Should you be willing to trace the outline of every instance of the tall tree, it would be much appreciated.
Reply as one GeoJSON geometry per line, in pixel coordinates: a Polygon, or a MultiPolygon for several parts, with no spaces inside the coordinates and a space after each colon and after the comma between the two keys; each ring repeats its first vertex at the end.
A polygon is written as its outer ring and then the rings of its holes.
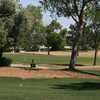
{"type": "Polygon", "coordinates": [[[2,57],[3,49],[6,44],[7,40],[7,31],[5,29],[3,22],[0,21],[0,59],[2,57]]]}
{"type": "Polygon", "coordinates": [[[3,49],[5,46],[7,41],[8,31],[10,27],[7,27],[7,24],[10,17],[11,19],[11,15],[12,16],[15,14],[16,10],[16,0],[0,0],[0,57],[2,57],[3,49]]]}
{"type": "Polygon", "coordinates": [[[59,22],[56,21],[58,20],[52,20],[52,21],[46,28],[46,42],[47,40],[46,45],[48,48],[48,55],[50,55],[50,46],[52,49],[52,43],[53,39],[51,39],[56,37],[52,37],[56,35],[52,35],[54,34],[52,33],[56,34],[54,33],[57,32],[60,28],[61,30],[61,26],[59,22]]]}
{"type": "Polygon", "coordinates": [[[77,58],[77,54],[78,44],[80,37],[80,36],[82,33],[84,21],[84,16],[85,10],[90,6],[87,6],[95,0],[44,0],[42,1],[41,1],[44,7],[45,8],[52,12],[55,12],[58,16],[71,17],[73,17],[71,18],[75,21],[76,25],[76,30],[73,34],[73,36],[74,40],[73,38],[72,51],[71,58],[70,62],[69,69],[73,70],[75,67],[76,60],[77,58]]]}
{"type": "MultiPolygon", "coordinates": [[[[93,34],[93,38],[92,38],[94,41],[94,50],[95,48],[94,58],[93,65],[96,65],[97,55],[100,44],[100,1],[98,0],[96,0],[94,3],[95,11],[94,9],[94,14],[93,14],[91,19],[92,25],[91,29],[93,34]]],[[[93,11],[92,10],[92,12],[93,12],[93,11]]]]}
{"type": "Polygon", "coordinates": [[[100,33],[99,35],[100,31],[100,1],[98,0],[94,0],[94,3],[93,1],[92,6],[91,4],[89,8],[92,8],[87,10],[89,11],[86,12],[86,19],[88,23],[87,26],[89,30],[88,29],[88,33],[92,34],[89,36],[90,46],[92,46],[93,49],[94,47],[94,52],[95,50],[94,55],[93,65],[97,65],[96,64],[97,55],[100,43],[100,33]]]}
{"type": "Polygon", "coordinates": [[[29,5],[25,8],[22,8],[15,18],[15,24],[13,28],[12,34],[13,40],[14,38],[14,41],[15,49],[16,47],[21,48],[25,50],[30,50],[32,47],[33,33],[36,33],[34,32],[40,29],[38,28],[37,30],[37,25],[38,27],[41,22],[42,22],[41,19],[42,18],[41,9],[40,7],[36,7],[29,5]]]}

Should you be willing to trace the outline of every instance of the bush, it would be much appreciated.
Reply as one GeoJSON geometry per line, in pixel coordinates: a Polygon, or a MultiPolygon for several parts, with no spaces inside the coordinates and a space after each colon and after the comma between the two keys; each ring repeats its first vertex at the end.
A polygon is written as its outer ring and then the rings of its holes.
{"type": "Polygon", "coordinates": [[[0,59],[0,66],[10,66],[11,62],[12,62],[11,59],[10,59],[3,57],[1,58],[0,59]]]}

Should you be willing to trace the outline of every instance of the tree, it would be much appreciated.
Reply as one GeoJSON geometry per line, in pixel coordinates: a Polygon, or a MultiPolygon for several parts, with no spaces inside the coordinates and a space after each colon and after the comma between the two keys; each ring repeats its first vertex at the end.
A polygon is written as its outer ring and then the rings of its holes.
{"type": "Polygon", "coordinates": [[[41,1],[43,6],[45,6],[43,7],[49,10],[49,11],[54,12],[59,16],[69,17],[73,17],[72,18],[75,22],[76,26],[76,30],[73,34],[73,38],[72,51],[70,63],[69,68],[70,69],[72,70],[75,69],[75,65],[77,57],[78,43],[80,38],[80,34],[81,35],[83,30],[84,18],[85,18],[84,16],[85,10],[90,6],[87,6],[95,0],[43,0],[43,2],[41,1]]]}
{"type": "Polygon", "coordinates": [[[90,26],[84,26],[82,35],[81,36],[79,42],[79,50],[88,50],[93,49],[93,43],[94,45],[92,38],[93,40],[93,36],[90,30],[90,26]]]}
{"type": "MultiPolygon", "coordinates": [[[[98,3],[96,1],[95,8],[96,9],[95,12],[94,25],[95,39],[95,49],[94,60],[93,65],[96,65],[97,56],[98,50],[100,43],[100,5],[96,4],[98,3]]],[[[100,1],[99,2],[100,4],[100,1]]]]}
{"type": "Polygon", "coordinates": [[[95,52],[94,55],[93,65],[97,65],[96,64],[97,55],[100,43],[100,33],[99,35],[100,31],[100,16],[99,18],[100,14],[100,1],[99,0],[95,0],[91,6],[90,4],[90,8],[92,9],[88,9],[88,11],[86,13],[86,20],[88,23],[86,27],[87,29],[88,27],[88,33],[90,33],[89,36],[89,41],[88,39],[89,43],[89,44],[92,48],[92,50],[93,48],[95,52]],[[88,15],[90,16],[87,16],[88,15]]]}
{"type": "Polygon", "coordinates": [[[64,47],[63,42],[63,38],[60,36],[61,35],[55,32],[53,32],[49,34],[48,41],[49,47],[51,47],[51,50],[55,51],[58,50],[62,50],[64,47]]]}
{"type": "Polygon", "coordinates": [[[8,21],[10,17],[14,15],[16,11],[16,1],[14,0],[0,0],[0,57],[2,57],[3,50],[6,44],[7,40],[8,32],[9,28],[7,26],[7,21],[8,21]]]}
{"type": "Polygon", "coordinates": [[[7,40],[7,31],[5,29],[3,24],[1,23],[4,23],[0,21],[0,59],[2,57],[3,49],[6,44],[7,40]]]}
{"type": "Polygon", "coordinates": [[[51,39],[53,38],[57,38],[55,36],[56,34],[55,33],[60,30],[58,29],[61,29],[61,26],[59,22],[56,21],[58,20],[52,20],[52,21],[46,28],[46,44],[45,44],[48,48],[48,55],[50,55],[50,46],[52,49],[53,45],[52,47],[52,42],[56,40],[51,39]]]}
{"type": "Polygon", "coordinates": [[[16,13],[16,0],[0,0],[0,18],[9,17],[16,13]]]}
{"type": "Polygon", "coordinates": [[[68,39],[67,38],[68,32],[67,28],[63,28],[65,29],[61,29],[60,33],[59,33],[62,38],[63,38],[63,39],[64,44],[63,42],[64,46],[69,45],[68,41],[70,40],[68,39]]]}
{"type": "MultiPolygon", "coordinates": [[[[81,50],[88,50],[92,48],[90,44],[91,44],[91,36],[90,27],[88,25],[84,25],[83,27],[83,31],[80,37],[78,44],[78,51],[81,50]]],[[[72,45],[73,37],[72,36],[76,29],[76,25],[70,25],[70,29],[68,33],[68,42],[71,46],[72,45]]],[[[78,54],[79,56],[79,51],[78,54]]]]}
{"type": "Polygon", "coordinates": [[[93,14],[91,19],[92,25],[91,23],[92,28],[91,26],[91,31],[93,34],[93,38],[92,38],[94,42],[94,50],[95,48],[94,58],[93,65],[96,65],[97,55],[100,44],[100,3],[99,5],[100,1],[95,1],[95,7],[94,14],[93,14]]]}
{"type": "Polygon", "coordinates": [[[34,51],[39,50],[39,47],[43,45],[45,45],[46,41],[45,27],[42,25],[36,25],[38,26],[34,27],[34,32],[32,34],[32,39],[31,43],[32,41],[32,46],[31,50],[34,51]]]}
{"type": "Polygon", "coordinates": [[[33,37],[33,33],[37,33],[35,32],[40,29],[38,28],[37,30],[37,26],[38,27],[40,27],[41,21],[42,23],[41,19],[42,19],[41,9],[40,7],[36,7],[29,5],[25,8],[20,9],[20,11],[15,17],[15,23],[13,28],[11,37],[14,39],[14,47],[17,48],[21,48],[25,50],[29,50],[27,51],[31,50],[32,46],[33,37]]]}
{"type": "Polygon", "coordinates": [[[92,26],[95,27],[91,29],[91,35],[92,47],[93,47],[95,52],[94,51],[94,56],[93,65],[96,65],[97,57],[98,50],[100,45],[100,24],[98,25],[93,26],[95,25],[92,26]]]}
{"type": "Polygon", "coordinates": [[[36,26],[33,28],[32,39],[32,49],[33,51],[36,50],[34,51],[39,50],[40,46],[47,44],[46,43],[46,32],[45,34],[46,30],[46,29],[45,25],[44,27],[42,23],[38,23],[34,25],[36,26]]]}
{"type": "Polygon", "coordinates": [[[60,35],[64,38],[67,36],[68,30],[65,28],[60,31],[60,35]]]}

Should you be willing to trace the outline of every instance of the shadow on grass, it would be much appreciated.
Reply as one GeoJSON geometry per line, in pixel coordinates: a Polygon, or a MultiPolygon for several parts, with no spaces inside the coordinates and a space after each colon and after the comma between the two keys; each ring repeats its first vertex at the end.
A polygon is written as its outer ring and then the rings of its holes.
{"type": "Polygon", "coordinates": [[[76,69],[72,71],[77,72],[83,74],[87,74],[96,76],[100,76],[100,74],[97,73],[90,70],[84,71],[86,70],[80,70],[76,69]]]}
{"type": "Polygon", "coordinates": [[[8,58],[3,57],[1,58],[0,59],[0,67],[6,67],[4,66],[9,67],[12,61],[12,60],[8,58]]]}
{"type": "Polygon", "coordinates": [[[74,83],[66,85],[67,84],[58,85],[58,84],[53,86],[52,88],[55,89],[61,89],[70,90],[68,89],[73,90],[81,90],[79,91],[83,90],[81,91],[86,90],[100,90],[100,83],[96,82],[81,82],[79,83],[74,83]]]}
{"type": "MultiPolygon", "coordinates": [[[[53,64],[56,65],[67,66],[69,66],[69,64],[53,64]]],[[[75,64],[75,66],[87,66],[84,64],[75,64]]]]}
{"type": "MultiPolygon", "coordinates": [[[[32,71],[33,70],[35,71],[44,70],[39,68],[33,67],[34,68],[30,67],[21,67],[23,68],[19,67],[21,69],[28,71],[32,71]]],[[[17,66],[17,68],[18,68],[18,67],[17,66]]]]}
{"type": "Polygon", "coordinates": [[[100,72],[99,74],[100,70],[99,71],[91,70],[81,70],[77,69],[71,70],[67,68],[63,68],[65,69],[57,69],[55,70],[63,71],[67,71],[76,72],[82,74],[86,74],[96,76],[100,77],[100,72]]]}

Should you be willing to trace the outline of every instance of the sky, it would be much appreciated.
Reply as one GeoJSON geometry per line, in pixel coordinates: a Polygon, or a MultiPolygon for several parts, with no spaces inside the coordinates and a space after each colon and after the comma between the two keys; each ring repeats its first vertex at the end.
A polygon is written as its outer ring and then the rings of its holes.
{"type": "MultiPolygon", "coordinates": [[[[57,18],[58,22],[60,22],[60,24],[64,27],[62,28],[67,28],[71,25],[69,24],[73,24],[75,22],[70,18],[69,18],[59,17],[61,18],[57,18]]],[[[39,6],[40,4],[39,5],[39,0],[20,0],[21,4],[25,7],[30,4],[35,6],[39,6]]],[[[51,18],[50,16],[50,12],[46,11],[47,12],[43,12],[43,23],[44,25],[48,25],[52,20],[52,19],[56,19],[54,18],[51,18]]]]}

